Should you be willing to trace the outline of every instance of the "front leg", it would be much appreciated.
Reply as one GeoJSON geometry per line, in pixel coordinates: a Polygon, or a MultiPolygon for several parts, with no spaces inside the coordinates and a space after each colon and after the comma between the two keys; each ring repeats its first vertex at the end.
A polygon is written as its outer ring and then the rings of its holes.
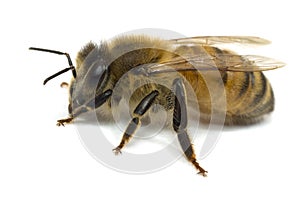
{"type": "Polygon", "coordinates": [[[204,170],[199,164],[196,159],[196,156],[190,139],[186,129],[187,127],[187,114],[186,95],[185,88],[183,83],[181,79],[180,80],[179,78],[174,80],[173,84],[173,88],[175,95],[175,99],[173,117],[173,129],[176,131],[179,142],[184,153],[186,157],[194,166],[199,172],[198,173],[204,176],[206,176],[207,171],[204,170]]]}
{"type": "Polygon", "coordinates": [[[112,90],[109,89],[104,92],[98,95],[97,95],[85,105],[83,105],[79,107],[74,110],[73,109],[71,104],[69,104],[68,109],[70,116],[69,118],[57,120],[57,126],[63,126],[72,122],[74,119],[75,118],[81,114],[86,112],[90,110],[94,110],[96,109],[105,103],[109,99],[112,94],[112,90]]]}
{"type": "Polygon", "coordinates": [[[121,149],[126,145],[140,126],[141,124],[141,120],[140,118],[144,115],[146,111],[148,111],[158,94],[159,94],[157,90],[155,90],[153,91],[145,97],[142,100],[135,109],[133,115],[134,113],[134,117],[131,121],[127,127],[120,143],[117,147],[113,149],[114,152],[117,156],[120,152],[121,154],[121,149]]]}
{"type": "Polygon", "coordinates": [[[63,125],[68,124],[72,122],[74,118],[72,117],[69,118],[57,120],[57,124],[55,125],[60,126],[65,126],[63,125]]]}

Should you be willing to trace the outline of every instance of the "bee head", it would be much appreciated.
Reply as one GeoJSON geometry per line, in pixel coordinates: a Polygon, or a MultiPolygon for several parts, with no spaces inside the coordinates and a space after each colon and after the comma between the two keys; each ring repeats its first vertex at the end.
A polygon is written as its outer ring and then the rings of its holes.
{"type": "Polygon", "coordinates": [[[104,95],[107,88],[109,76],[109,61],[108,63],[109,57],[108,51],[105,44],[101,44],[100,47],[93,43],[88,43],[78,54],[76,61],[77,61],[77,77],[72,79],[70,85],[69,107],[68,108],[70,115],[75,116],[87,111],[92,110],[98,107],[100,102],[104,98],[108,95],[110,96],[110,92],[104,95]]]}

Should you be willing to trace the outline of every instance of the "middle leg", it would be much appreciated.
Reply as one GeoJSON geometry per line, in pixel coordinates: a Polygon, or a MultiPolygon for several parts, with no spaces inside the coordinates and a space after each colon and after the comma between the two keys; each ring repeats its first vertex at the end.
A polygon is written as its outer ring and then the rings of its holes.
{"type": "Polygon", "coordinates": [[[157,90],[155,90],[153,91],[145,97],[142,100],[135,109],[133,114],[135,115],[127,127],[120,143],[117,147],[113,149],[113,150],[116,155],[120,153],[121,153],[121,149],[127,144],[132,137],[133,135],[140,126],[141,124],[141,118],[151,106],[159,93],[157,90]]]}

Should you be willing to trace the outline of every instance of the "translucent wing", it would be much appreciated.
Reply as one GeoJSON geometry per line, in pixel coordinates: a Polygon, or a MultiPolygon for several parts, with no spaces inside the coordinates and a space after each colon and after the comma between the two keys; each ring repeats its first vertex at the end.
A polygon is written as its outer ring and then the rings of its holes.
{"type": "Polygon", "coordinates": [[[227,55],[223,58],[228,61],[228,64],[223,68],[228,71],[249,71],[247,72],[256,71],[263,71],[276,69],[284,66],[286,64],[282,62],[268,57],[267,57],[255,55],[242,55],[244,56],[238,55],[227,55]],[[240,61],[236,61],[235,57],[240,57],[243,59],[240,61]]]}
{"type": "Polygon", "coordinates": [[[251,36],[197,36],[195,37],[181,38],[169,40],[179,44],[184,44],[189,45],[187,44],[196,45],[209,45],[228,44],[233,43],[245,45],[266,45],[271,43],[270,41],[263,38],[251,36]]]}
{"type": "Polygon", "coordinates": [[[218,52],[218,50],[213,50],[213,52],[209,52],[206,46],[212,46],[224,44],[260,45],[265,45],[271,42],[267,40],[259,37],[247,36],[198,36],[196,37],[173,39],[169,41],[176,47],[178,47],[178,56],[162,63],[156,63],[143,67],[142,70],[148,74],[179,71],[193,71],[198,70],[202,71],[209,70],[232,71],[245,72],[263,71],[276,69],[285,65],[284,63],[271,58],[255,55],[239,55],[226,51],[218,52]]]}
{"type": "Polygon", "coordinates": [[[198,70],[202,71],[213,70],[227,71],[246,72],[263,71],[276,69],[284,66],[284,63],[271,58],[261,56],[253,55],[244,55],[227,54],[216,57],[207,57],[203,58],[200,56],[192,56],[183,58],[179,56],[168,61],[161,63],[152,64],[143,69],[147,74],[160,73],[179,71],[194,71],[198,70]]]}

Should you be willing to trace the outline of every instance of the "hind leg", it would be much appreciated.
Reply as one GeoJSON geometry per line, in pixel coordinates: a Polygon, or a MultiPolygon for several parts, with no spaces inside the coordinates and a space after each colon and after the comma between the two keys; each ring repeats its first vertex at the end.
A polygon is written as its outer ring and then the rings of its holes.
{"type": "Polygon", "coordinates": [[[173,116],[173,129],[176,131],[179,142],[184,153],[186,157],[194,166],[199,172],[198,173],[204,176],[206,176],[207,171],[204,170],[199,164],[196,159],[196,157],[191,141],[189,137],[186,129],[187,127],[187,114],[186,95],[185,88],[183,83],[181,79],[175,79],[173,83],[173,89],[175,93],[175,100],[173,116]]]}

